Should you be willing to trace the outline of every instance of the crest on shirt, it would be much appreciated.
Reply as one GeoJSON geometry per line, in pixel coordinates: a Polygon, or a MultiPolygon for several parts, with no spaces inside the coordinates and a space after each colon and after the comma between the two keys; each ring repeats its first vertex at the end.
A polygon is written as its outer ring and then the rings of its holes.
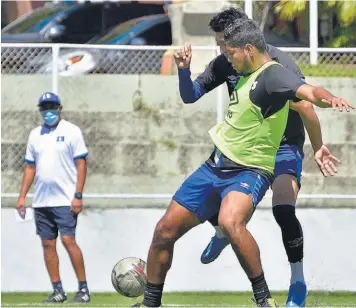
{"type": "Polygon", "coordinates": [[[57,136],[57,140],[55,141],[60,142],[64,142],[64,136],[57,136]]]}
{"type": "Polygon", "coordinates": [[[256,81],[252,84],[251,89],[251,91],[255,90],[257,85],[258,81],[256,81]]]}

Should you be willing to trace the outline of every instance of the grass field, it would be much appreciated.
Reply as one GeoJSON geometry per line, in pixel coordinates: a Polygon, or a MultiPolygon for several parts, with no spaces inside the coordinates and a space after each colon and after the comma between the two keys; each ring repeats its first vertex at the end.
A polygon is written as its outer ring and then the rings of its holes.
{"type": "MultiPolygon", "coordinates": [[[[244,293],[220,292],[200,292],[194,293],[165,293],[163,299],[163,305],[170,307],[174,306],[181,307],[253,307],[254,305],[250,299],[252,294],[248,292],[244,293]]],[[[356,307],[356,292],[310,292],[307,301],[307,307],[356,307]]],[[[39,304],[48,294],[44,293],[2,293],[2,307],[49,307],[49,305],[39,304]]],[[[94,307],[130,307],[131,304],[138,302],[141,298],[133,299],[126,298],[116,293],[96,293],[92,295],[92,300],[89,306],[94,307]]],[[[273,295],[280,307],[284,305],[286,297],[286,292],[273,292],[273,295]]],[[[73,307],[73,305],[67,304],[55,305],[55,307],[73,307]]],[[[74,294],[69,294],[68,298],[71,299],[74,294]]]]}
{"type": "Polygon", "coordinates": [[[327,65],[320,64],[313,66],[312,65],[300,64],[299,67],[300,67],[302,71],[304,76],[325,77],[356,77],[356,65],[349,65],[335,64],[334,65],[328,64],[330,65],[326,64],[327,65]]]}

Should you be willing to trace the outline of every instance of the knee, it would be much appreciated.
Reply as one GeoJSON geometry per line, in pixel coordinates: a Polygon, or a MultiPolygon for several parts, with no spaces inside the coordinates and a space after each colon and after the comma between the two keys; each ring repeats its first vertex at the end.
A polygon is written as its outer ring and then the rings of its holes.
{"type": "Polygon", "coordinates": [[[69,236],[63,236],[62,235],[61,240],[63,244],[66,249],[70,249],[76,246],[77,245],[76,242],[75,237],[69,236]]]}
{"type": "Polygon", "coordinates": [[[56,240],[42,240],[42,246],[44,250],[49,251],[55,251],[56,249],[56,240]]]}
{"type": "Polygon", "coordinates": [[[165,246],[174,244],[179,237],[179,233],[178,231],[170,222],[163,218],[157,224],[154,232],[153,243],[151,243],[155,246],[165,246]]]}
{"type": "Polygon", "coordinates": [[[232,233],[236,236],[234,237],[238,236],[243,233],[246,228],[246,225],[243,219],[241,219],[238,217],[234,217],[230,215],[231,216],[219,216],[219,226],[222,230],[224,234],[230,238],[232,233]]]}
{"type": "Polygon", "coordinates": [[[273,214],[276,221],[281,227],[287,226],[289,225],[297,219],[295,212],[295,206],[291,205],[284,204],[280,205],[277,205],[273,207],[273,214]]]}

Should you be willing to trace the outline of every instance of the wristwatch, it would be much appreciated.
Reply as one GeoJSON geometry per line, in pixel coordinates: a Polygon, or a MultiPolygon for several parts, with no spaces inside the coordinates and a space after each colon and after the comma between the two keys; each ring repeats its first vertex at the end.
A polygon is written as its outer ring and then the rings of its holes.
{"type": "Polygon", "coordinates": [[[82,199],[82,193],[80,192],[76,192],[74,195],[74,197],[78,199],[82,199]]]}

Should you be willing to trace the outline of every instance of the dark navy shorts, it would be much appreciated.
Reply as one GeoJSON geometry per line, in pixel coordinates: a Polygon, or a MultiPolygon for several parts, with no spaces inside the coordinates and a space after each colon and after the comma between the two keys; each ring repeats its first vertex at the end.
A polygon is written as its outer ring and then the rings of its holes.
{"type": "Polygon", "coordinates": [[[172,198],[191,212],[203,223],[214,215],[218,213],[223,198],[231,191],[238,191],[249,195],[251,194],[254,207],[259,203],[265,194],[271,184],[267,179],[253,171],[244,170],[225,172],[214,172],[208,164],[205,163],[186,179],[172,198]]]}
{"type": "Polygon", "coordinates": [[[75,236],[78,215],[72,212],[70,206],[60,206],[58,207],[50,207],[36,208],[34,209],[35,217],[35,222],[38,235],[44,240],[56,239],[58,236],[58,230],[62,236],[75,236]]]}
{"type": "Polygon", "coordinates": [[[280,175],[284,174],[288,174],[292,175],[296,177],[300,188],[301,184],[302,166],[304,155],[303,151],[299,147],[292,145],[281,145],[278,151],[276,158],[274,174],[274,178],[276,178],[280,175]]]}

